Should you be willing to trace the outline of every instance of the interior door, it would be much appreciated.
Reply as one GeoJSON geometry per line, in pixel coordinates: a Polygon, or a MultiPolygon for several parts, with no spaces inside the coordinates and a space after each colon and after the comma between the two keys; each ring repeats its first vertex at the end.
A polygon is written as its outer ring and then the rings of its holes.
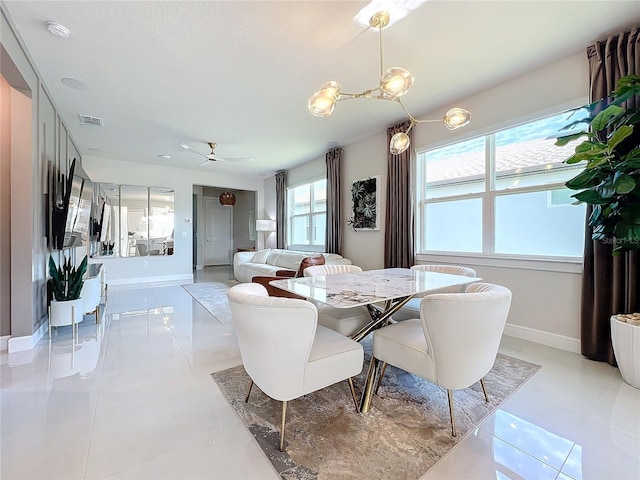
{"type": "Polygon", "coordinates": [[[227,206],[225,207],[221,206],[217,198],[205,197],[205,229],[204,262],[204,266],[215,265],[230,265],[232,260],[232,213],[233,207],[227,206]]]}

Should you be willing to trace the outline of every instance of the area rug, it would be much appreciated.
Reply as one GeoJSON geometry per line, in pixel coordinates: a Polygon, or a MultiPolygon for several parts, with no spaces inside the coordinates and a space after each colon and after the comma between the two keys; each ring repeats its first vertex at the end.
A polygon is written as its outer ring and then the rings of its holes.
{"type": "MultiPolygon", "coordinates": [[[[485,378],[490,401],[486,403],[479,384],[454,392],[456,423],[459,436],[451,437],[446,390],[422,379],[393,367],[388,367],[378,394],[374,396],[370,413],[364,414],[356,413],[346,381],[288,402],[285,440],[286,452],[278,451],[281,403],[269,398],[254,386],[248,403],[243,403],[250,380],[242,365],[211,374],[226,398],[242,419],[283,480],[353,480],[357,479],[378,480],[412,480],[420,478],[461,439],[497,408],[541,367],[499,353],[492,370],[485,378]]],[[[354,381],[359,396],[367,369],[354,381]]]]}
{"type": "Polygon", "coordinates": [[[206,282],[183,285],[182,286],[188,293],[221,323],[228,323],[232,321],[231,313],[228,302],[227,293],[230,287],[238,283],[235,279],[222,282],[206,282]]]}

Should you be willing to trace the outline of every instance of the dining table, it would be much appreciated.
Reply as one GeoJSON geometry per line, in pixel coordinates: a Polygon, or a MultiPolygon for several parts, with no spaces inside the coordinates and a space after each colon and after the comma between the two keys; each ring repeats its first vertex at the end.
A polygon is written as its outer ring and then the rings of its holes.
{"type": "MultiPolygon", "coordinates": [[[[323,303],[338,308],[351,308],[365,305],[371,317],[371,321],[350,337],[356,341],[361,341],[373,331],[389,323],[392,319],[392,315],[404,306],[413,297],[456,286],[463,286],[481,280],[481,278],[404,268],[386,268],[359,272],[281,279],[268,282],[273,286],[317,302],[323,303]]],[[[361,407],[369,404],[371,392],[365,389],[362,396],[361,407]]]]}
{"type": "Polygon", "coordinates": [[[269,282],[273,286],[301,296],[313,301],[324,303],[336,308],[351,308],[365,305],[372,319],[370,323],[350,337],[359,342],[373,331],[387,323],[391,316],[415,296],[454,286],[461,286],[478,281],[480,278],[403,268],[388,268],[349,273],[282,279],[269,282]]]}

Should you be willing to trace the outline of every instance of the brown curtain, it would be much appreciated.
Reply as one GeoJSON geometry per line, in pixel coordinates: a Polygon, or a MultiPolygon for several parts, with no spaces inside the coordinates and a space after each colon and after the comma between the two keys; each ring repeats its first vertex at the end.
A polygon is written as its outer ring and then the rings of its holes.
{"type": "Polygon", "coordinates": [[[286,248],[286,179],[287,173],[285,170],[281,170],[275,173],[276,185],[276,248],[286,248]]]}
{"type": "MultiPolygon", "coordinates": [[[[393,135],[399,132],[407,130],[411,125],[408,121],[388,129],[387,142],[388,161],[387,176],[387,200],[385,230],[384,268],[391,268],[397,267],[408,268],[414,264],[414,236],[413,189],[411,174],[411,147],[401,154],[393,155],[388,150],[388,145],[393,135]]],[[[413,143],[413,131],[409,131],[410,142],[413,143]]]]}
{"type": "MultiPolygon", "coordinates": [[[[639,311],[640,305],[640,284],[638,280],[640,269],[640,252],[636,250],[617,256],[612,255],[613,245],[591,239],[591,227],[586,226],[582,294],[581,329],[581,351],[584,356],[597,361],[605,361],[615,366],[616,364],[611,342],[610,329],[610,315],[619,313],[639,311]]],[[[608,96],[616,87],[619,78],[631,74],[637,74],[640,67],[639,28],[611,36],[605,41],[595,43],[587,49],[590,77],[590,100],[595,101],[608,96]]],[[[591,211],[590,207],[587,212],[587,219],[591,211]]]]}
{"type": "Polygon", "coordinates": [[[327,151],[326,155],[327,189],[326,231],[325,240],[325,249],[327,253],[332,253],[341,254],[343,232],[342,227],[341,188],[341,164],[342,148],[337,148],[327,151]]]}

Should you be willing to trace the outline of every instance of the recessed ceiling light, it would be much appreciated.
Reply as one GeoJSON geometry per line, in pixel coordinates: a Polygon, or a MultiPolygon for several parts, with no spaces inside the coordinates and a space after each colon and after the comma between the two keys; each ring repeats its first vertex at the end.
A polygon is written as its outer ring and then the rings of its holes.
{"type": "Polygon", "coordinates": [[[89,147],[88,150],[91,151],[102,151],[102,149],[97,147],[89,147]]]}
{"type": "Polygon", "coordinates": [[[64,39],[69,38],[70,34],[70,30],[65,26],[59,23],[52,21],[46,21],[45,24],[48,31],[52,34],[64,39]]]}
{"type": "Polygon", "coordinates": [[[163,154],[158,154],[157,156],[161,158],[170,159],[171,157],[169,155],[163,154]]]}
{"type": "Polygon", "coordinates": [[[61,82],[65,85],[71,88],[78,90],[86,91],[90,90],[91,87],[83,82],[79,80],[72,78],[71,78],[66,77],[61,79],[61,82]]]}

